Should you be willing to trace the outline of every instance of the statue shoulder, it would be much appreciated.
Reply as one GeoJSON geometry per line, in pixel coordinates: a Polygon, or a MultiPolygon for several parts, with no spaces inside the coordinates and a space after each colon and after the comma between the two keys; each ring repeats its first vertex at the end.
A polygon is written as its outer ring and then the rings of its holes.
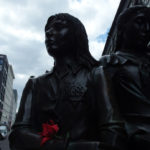
{"type": "Polygon", "coordinates": [[[28,79],[27,84],[33,84],[33,85],[42,83],[46,81],[53,73],[53,70],[49,71],[47,71],[43,74],[39,76],[35,77],[36,76],[30,76],[29,81],[28,79]]]}
{"type": "Polygon", "coordinates": [[[93,84],[96,83],[97,84],[100,80],[104,80],[103,79],[105,75],[104,76],[104,71],[103,66],[97,66],[99,67],[94,67],[90,73],[90,80],[93,84]]]}
{"type": "Polygon", "coordinates": [[[113,53],[109,55],[105,55],[101,57],[100,61],[100,65],[104,67],[114,66],[118,65],[122,65],[126,63],[127,61],[127,59],[121,56],[116,54],[117,53],[113,53]]]}

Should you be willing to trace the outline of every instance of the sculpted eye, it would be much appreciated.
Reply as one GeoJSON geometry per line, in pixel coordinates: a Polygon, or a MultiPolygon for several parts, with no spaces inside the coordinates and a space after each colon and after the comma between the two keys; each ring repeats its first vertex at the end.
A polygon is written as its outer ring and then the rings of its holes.
{"type": "Polygon", "coordinates": [[[60,23],[56,23],[58,24],[55,24],[55,28],[59,30],[59,29],[63,28],[64,25],[60,23]]]}
{"type": "Polygon", "coordinates": [[[137,19],[136,17],[136,22],[141,24],[142,23],[146,22],[145,21],[145,18],[143,17],[138,17],[137,19]]]}
{"type": "Polygon", "coordinates": [[[137,19],[136,20],[137,23],[142,23],[144,21],[140,18],[139,18],[137,19]]]}

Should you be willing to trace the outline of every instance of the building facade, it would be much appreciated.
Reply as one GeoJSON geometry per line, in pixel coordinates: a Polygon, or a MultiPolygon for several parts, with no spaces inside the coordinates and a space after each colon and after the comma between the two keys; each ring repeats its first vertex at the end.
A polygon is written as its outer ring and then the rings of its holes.
{"type": "Polygon", "coordinates": [[[1,121],[3,110],[4,100],[5,94],[5,90],[7,78],[8,68],[8,61],[6,55],[0,55],[0,119],[1,121]]]}
{"type": "Polygon", "coordinates": [[[116,40],[117,31],[116,26],[116,22],[118,17],[121,12],[130,7],[132,7],[136,5],[145,5],[149,7],[150,7],[150,0],[121,0],[120,3],[119,7],[116,14],[113,22],[109,32],[108,35],[107,39],[104,49],[102,56],[103,55],[109,54],[115,51],[115,50],[116,44],[115,46],[116,40]]]}
{"type": "Polygon", "coordinates": [[[13,123],[14,123],[16,115],[17,104],[18,94],[16,89],[13,89],[12,99],[10,107],[9,117],[8,121],[9,120],[10,127],[13,123]]]}
{"type": "Polygon", "coordinates": [[[14,74],[12,66],[8,63],[7,56],[5,55],[0,55],[0,123],[4,123],[8,125],[8,126],[12,126],[11,125],[14,121],[16,113],[17,97],[17,91],[13,89],[13,81],[15,77],[14,74]]]}

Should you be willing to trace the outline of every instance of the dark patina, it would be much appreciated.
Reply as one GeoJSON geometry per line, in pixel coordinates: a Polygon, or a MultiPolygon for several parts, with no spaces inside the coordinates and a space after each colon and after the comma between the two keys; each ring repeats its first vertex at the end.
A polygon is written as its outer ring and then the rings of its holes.
{"type": "Polygon", "coordinates": [[[109,55],[103,56],[100,61],[104,67],[105,72],[112,94],[117,101],[121,115],[126,123],[126,130],[128,133],[128,149],[145,150],[150,150],[150,54],[149,42],[150,40],[150,8],[143,6],[135,6],[137,7],[130,8],[124,11],[120,16],[117,23],[117,27],[118,31],[117,30],[116,53],[109,55]]]}
{"type": "Polygon", "coordinates": [[[58,14],[49,18],[45,28],[45,35],[46,37],[45,42],[48,53],[54,58],[55,61],[53,70],[37,78],[30,78],[25,87],[23,92],[19,111],[14,125],[13,126],[12,131],[9,137],[11,150],[88,150],[111,149],[119,149],[122,144],[122,139],[124,136],[124,124],[120,121],[118,117],[114,112],[110,100],[104,74],[102,67],[98,67],[98,62],[92,58],[88,48],[88,41],[85,29],[82,23],[76,18],[68,14],[58,14]],[[39,134],[42,130],[42,124],[48,122],[50,119],[57,123],[60,129],[57,134],[57,136],[43,144],[45,145],[40,146],[41,138],[39,134]]]}

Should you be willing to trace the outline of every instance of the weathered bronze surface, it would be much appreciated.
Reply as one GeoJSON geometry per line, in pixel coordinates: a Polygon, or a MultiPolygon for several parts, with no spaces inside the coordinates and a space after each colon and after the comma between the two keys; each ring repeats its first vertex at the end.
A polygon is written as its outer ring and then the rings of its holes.
{"type": "Polygon", "coordinates": [[[86,32],[84,27],[78,19],[68,14],[58,14],[49,18],[45,28],[45,35],[46,37],[45,42],[48,53],[54,57],[55,62],[53,70],[37,78],[30,78],[25,87],[22,96],[20,108],[16,120],[9,137],[10,143],[11,150],[83,150],[116,149],[120,149],[124,136],[124,124],[117,115],[116,111],[113,111],[109,96],[104,74],[102,67],[98,67],[98,62],[92,58],[89,52],[86,32]],[[60,129],[56,137],[46,142],[44,145],[40,146],[41,138],[39,134],[42,130],[42,124],[48,122],[50,119],[57,123],[60,129]]]}
{"type": "Polygon", "coordinates": [[[117,34],[116,53],[109,55],[103,56],[100,61],[102,66],[104,66],[105,74],[107,78],[109,85],[110,90],[112,94],[117,101],[121,115],[126,123],[126,130],[128,133],[128,149],[145,150],[150,150],[150,54],[150,49],[149,45],[150,37],[150,8],[145,7],[141,6],[130,8],[121,14],[118,20],[117,26],[118,32],[117,30],[117,34]]]}

